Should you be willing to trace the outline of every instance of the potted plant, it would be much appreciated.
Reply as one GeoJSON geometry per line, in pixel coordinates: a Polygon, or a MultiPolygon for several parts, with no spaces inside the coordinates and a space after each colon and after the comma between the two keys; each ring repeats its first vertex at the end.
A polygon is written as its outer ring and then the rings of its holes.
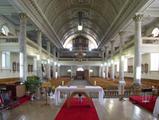
{"type": "Polygon", "coordinates": [[[30,92],[31,98],[32,101],[34,98],[34,96],[40,86],[41,82],[40,84],[40,80],[38,76],[28,76],[27,79],[27,81],[25,81],[26,89],[30,92]]]}

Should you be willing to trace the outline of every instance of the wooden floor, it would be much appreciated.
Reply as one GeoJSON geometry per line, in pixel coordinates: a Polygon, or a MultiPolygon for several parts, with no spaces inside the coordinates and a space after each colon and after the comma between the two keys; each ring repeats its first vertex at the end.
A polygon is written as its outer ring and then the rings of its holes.
{"type": "MultiPolygon", "coordinates": [[[[93,99],[94,104],[98,114],[100,120],[157,120],[157,118],[153,118],[152,114],[146,111],[139,107],[132,104],[129,100],[123,101],[122,102],[117,99],[112,99],[106,98],[103,105],[99,104],[98,100],[97,99],[93,99]]],[[[62,104],[59,106],[54,106],[54,102],[52,99],[49,103],[49,105],[45,105],[45,101],[36,101],[30,102],[15,109],[11,110],[9,110],[7,114],[4,114],[10,118],[3,120],[53,120],[60,109],[62,105],[62,104]]]]}

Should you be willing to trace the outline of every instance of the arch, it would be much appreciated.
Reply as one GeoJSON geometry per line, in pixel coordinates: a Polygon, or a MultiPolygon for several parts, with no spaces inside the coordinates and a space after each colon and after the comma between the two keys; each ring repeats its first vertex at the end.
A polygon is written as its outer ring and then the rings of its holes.
{"type": "MultiPolygon", "coordinates": [[[[99,25],[95,22],[89,19],[83,18],[83,22],[85,23],[84,19],[85,20],[89,22],[87,23],[93,23],[95,30],[97,30],[97,29],[101,31],[104,31],[103,28],[99,27],[101,26],[99,25]]],[[[58,34],[59,32],[59,31],[64,29],[67,28],[68,23],[69,24],[71,24],[72,20],[73,22],[75,18],[76,19],[75,17],[74,19],[67,21],[65,23],[64,22],[62,26],[61,24],[61,26],[57,32],[58,34]],[[66,26],[66,27],[65,28],[65,26],[66,26]]],[[[84,24],[84,26],[86,25],[90,25],[88,24],[84,24]]],[[[69,26],[70,26],[71,25],[69,25],[69,26]]]]}
{"type": "MultiPolygon", "coordinates": [[[[65,41],[63,45],[64,48],[67,48],[67,45],[71,43],[69,42],[73,40],[72,39],[78,36],[78,34],[73,34],[69,36],[65,41]]],[[[83,35],[90,41],[89,44],[91,42],[92,43],[94,47],[90,49],[92,49],[99,47],[98,46],[95,40],[94,41],[94,37],[93,39],[90,35],[83,35]]],[[[90,46],[89,45],[89,47],[90,47],[90,46]]]]}
{"type": "Polygon", "coordinates": [[[10,31],[7,25],[3,24],[1,27],[1,31],[4,35],[8,36],[8,35],[10,31]]]}
{"type": "Polygon", "coordinates": [[[96,42],[97,44],[98,42],[97,43],[98,39],[97,41],[98,36],[94,36],[94,35],[90,33],[86,33],[85,31],[80,32],[80,33],[78,31],[74,31],[72,32],[66,33],[63,37],[63,43],[65,43],[65,42],[69,36],[71,36],[75,34],[76,35],[82,34],[80,35],[87,36],[91,36],[91,38],[93,38],[96,42]]]}
{"type": "Polygon", "coordinates": [[[66,40],[69,36],[76,35],[80,35],[78,34],[85,36],[89,35],[90,36],[96,41],[97,44],[98,42],[97,43],[98,39],[97,41],[98,38],[94,36],[90,33],[87,33],[84,31],[80,33],[77,31],[75,32],[71,32],[73,33],[69,32],[69,34],[65,34],[63,39],[66,40]]]}
{"type": "MultiPolygon", "coordinates": [[[[92,34],[93,36],[97,36],[99,38],[99,36],[101,36],[101,34],[99,34],[99,32],[95,31],[96,30],[89,27],[86,27],[86,25],[83,30],[85,32],[85,31],[89,31],[90,34],[92,34]],[[93,34],[94,34],[94,35],[93,34]]],[[[62,33],[60,33],[62,37],[65,36],[65,34],[66,34],[72,31],[76,31],[76,32],[79,31],[77,30],[77,26],[74,26],[65,30],[65,32],[62,33]]],[[[64,41],[64,39],[63,38],[61,38],[62,41],[64,41]]],[[[89,34],[87,33],[87,34],[89,34]]]]}
{"type": "Polygon", "coordinates": [[[153,37],[155,37],[159,36],[159,28],[158,27],[154,27],[156,28],[153,28],[152,33],[153,37]]]}

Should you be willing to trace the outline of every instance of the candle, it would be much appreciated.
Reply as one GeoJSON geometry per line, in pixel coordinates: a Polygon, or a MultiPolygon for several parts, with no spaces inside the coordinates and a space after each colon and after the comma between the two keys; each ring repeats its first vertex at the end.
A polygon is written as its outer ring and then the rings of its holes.
{"type": "Polygon", "coordinates": [[[64,85],[64,81],[62,81],[62,87],[64,85]]]}
{"type": "Polygon", "coordinates": [[[96,81],[94,81],[94,85],[96,85],[96,81]]]}

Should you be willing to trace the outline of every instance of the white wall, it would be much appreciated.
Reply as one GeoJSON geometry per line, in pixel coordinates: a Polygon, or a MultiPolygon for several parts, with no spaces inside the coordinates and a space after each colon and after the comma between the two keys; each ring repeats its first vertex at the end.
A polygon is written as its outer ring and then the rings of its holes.
{"type": "MultiPolygon", "coordinates": [[[[71,69],[71,66],[60,66],[60,76],[70,76],[70,73],[67,72],[68,69],[71,69]]],[[[89,74],[92,76],[99,76],[99,67],[97,66],[90,66],[90,69],[94,70],[93,71],[93,72],[89,74]]],[[[72,66],[72,75],[75,76],[76,74],[77,66],[72,66]]],[[[87,67],[82,67],[85,69],[87,69],[87,67]]]]}
{"type": "Polygon", "coordinates": [[[60,66],[60,76],[70,76],[71,73],[68,73],[67,70],[72,68],[69,66],[60,66]]]}
{"type": "Polygon", "coordinates": [[[93,70],[92,74],[91,72],[90,75],[91,76],[99,76],[99,66],[92,66],[89,68],[93,70]]]}
{"type": "MultiPolygon", "coordinates": [[[[142,73],[142,78],[145,79],[150,79],[159,80],[159,71],[150,71],[150,54],[148,53],[144,54],[142,56],[142,64],[143,64],[147,63],[148,65],[148,73],[142,73]]],[[[133,62],[134,60],[134,58],[130,58],[129,60],[128,58],[128,66],[131,65],[135,66],[132,64],[134,64],[133,62]]],[[[133,77],[133,73],[126,73],[125,71],[125,77],[133,77]]]]}

